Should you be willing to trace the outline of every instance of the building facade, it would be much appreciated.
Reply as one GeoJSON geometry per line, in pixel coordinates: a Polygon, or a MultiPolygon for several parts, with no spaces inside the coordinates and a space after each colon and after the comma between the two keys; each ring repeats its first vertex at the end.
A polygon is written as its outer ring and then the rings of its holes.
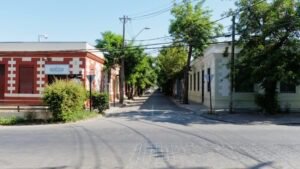
{"type": "Polygon", "coordinates": [[[104,62],[105,60],[103,54],[92,46],[85,42],[14,42],[10,43],[0,43],[0,105],[41,105],[42,103],[41,97],[44,89],[47,84],[51,84],[56,79],[67,79],[76,81],[83,84],[88,90],[89,86],[89,80],[86,75],[93,75],[94,77],[92,84],[93,90],[100,91],[105,86],[104,73],[104,62]]]}
{"type": "MultiPolygon", "coordinates": [[[[201,103],[209,107],[210,105],[210,97],[211,95],[212,105],[213,109],[228,109],[229,107],[231,94],[230,85],[231,87],[230,78],[230,69],[229,69],[231,50],[231,46],[225,43],[223,44],[218,44],[212,45],[206,49],[203,56],[196,59],[192,61],[191,66],[191,70],[189,74],[189,100],[194,102],[201,103]],[[209,76],[211,77],[211,81],[209,81],[209,76]],[[227,55],[223,53],[226,51],[227,55]]],[[[232,95],[233,101],[233,107],[236,109],[256,109],[258,108],[254,101],[256,93],[263,93],[263,90],[257,84],[253,84],[246,86],[241,86],[238,80],[235,83],[235,90],[232,95]]],[[[300,86],[293,86],[278,82],[277,90],[278,92],[278,98],[280,105],[282,109],[288,108],[291,110],[300,110],[300,86]]],[[[239,51],[239,49],[235,49],[235,56],[239,51]]]]}

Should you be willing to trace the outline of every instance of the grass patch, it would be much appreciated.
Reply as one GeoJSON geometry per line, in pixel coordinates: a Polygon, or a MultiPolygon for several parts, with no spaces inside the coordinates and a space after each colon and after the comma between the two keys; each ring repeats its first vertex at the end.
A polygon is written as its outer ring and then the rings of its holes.
{"type": "MultiPolygon", "coordinates": [[[[47,124],[51,124],[64,122],[64,121],[59,121],[52,119],[45,120],[39,119],[29,119],[18,117],[13,116],[9,117],[0,117],[0,125],[6,126],[15,125],[28,125],[47,124]]],[[[77,112],[71,113],[73,114],[69,116],[67,121],[65,121],[66,122],[74,122],[87,119],[93,118],[100,114],[96,113],[98,112],[80,111],[82,112],[77,112]]]]}
{"type": "Polygon", "coordinates": [[[95,117],[99,114],[93,111],[92,112],[88,111],[81,111],[79,112],[74,112],[68,116],[66,123],[67,122],[75,122],[81,120],[83,120],[95,117]]]}

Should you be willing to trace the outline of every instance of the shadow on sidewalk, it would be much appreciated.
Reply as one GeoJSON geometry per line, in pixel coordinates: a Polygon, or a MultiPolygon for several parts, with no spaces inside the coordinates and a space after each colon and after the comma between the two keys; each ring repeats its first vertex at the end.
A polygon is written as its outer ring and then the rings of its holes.
{"type": "Polygon", "coordinates": [[[229,113],[228,110],[223,109],[215,110],[215,113],[209,113],[209,108],[199,103],[191,102],[189,103],[191,104],[183,104],[176,100],[172,98],[168,98],[174,102],[177,106],[185,108],[195,113],[196,114],[209,119],[227,123],[242,125],[246,125],[267,124],[281,125],[296,126],[300,126],[300,113],[284,113],[273,115],[263,114],[253,110],[243,109],[238,110],[237,109],[235,113],[229,113]]]}
{"type": "Polygon", "coordinates": [[[197,124],[229,124],[246,125],[269,124],[281,125],[296,126],[300,126],[300,114],[294,114],[272,115],[264,115],[252,112],[242,112],[233,114],[227,113],[222,112],[217,114],[207,114],[207,107],[205,107],[200,104],[192,103],[188,105],[183,105],[168,97],[159,92],[154,92],[152,95],[139,98],[129,103],[117,113],[109,114],[108,113],[107,117],[119,117],[126,118],[129,120],[144,120],[156,122],[162,122],[178,124],[182,125],[197,124]]]}

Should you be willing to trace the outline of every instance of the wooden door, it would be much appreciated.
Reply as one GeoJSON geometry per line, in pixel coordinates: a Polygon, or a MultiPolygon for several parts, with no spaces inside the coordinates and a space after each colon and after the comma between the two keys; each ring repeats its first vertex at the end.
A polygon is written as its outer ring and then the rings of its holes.
{"type": "Polygon", "coordinates": [[[34,67],[32,66],[20,66],[19,73],[19,93],[34,93],[34,67]]]}
{"type": "Polygon", "coordinates": [[[5,65],[1,64],[0,67],[0,99],[3,99],[4,98],[5,88],[5,65]]]}

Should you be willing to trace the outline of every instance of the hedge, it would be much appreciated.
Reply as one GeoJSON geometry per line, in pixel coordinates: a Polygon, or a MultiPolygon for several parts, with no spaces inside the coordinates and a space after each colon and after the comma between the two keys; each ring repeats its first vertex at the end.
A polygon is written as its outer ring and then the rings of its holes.
{"type": "Polygon", "coordinates": [[[109,108],[109,95],[106,93],[92,92],[92,104],[93,108],[97,109],[100,112],[98,113],[103,113],[104,111],[105,110],[109,108]]]}
{"type": "Polygon", "coordinates": [[[56,121],[71,121],[75,120],[73,116],[78,116],[78,113],[84,113],[84,103],[86,100],[86,91],[84,87],[82,85],[75,82],[74,81],[56,80],[53,84],[46,86],[45,91],[44,89],[43,102],[49,106],[49,110],[53,113],[53,119],[56,121]]]}

